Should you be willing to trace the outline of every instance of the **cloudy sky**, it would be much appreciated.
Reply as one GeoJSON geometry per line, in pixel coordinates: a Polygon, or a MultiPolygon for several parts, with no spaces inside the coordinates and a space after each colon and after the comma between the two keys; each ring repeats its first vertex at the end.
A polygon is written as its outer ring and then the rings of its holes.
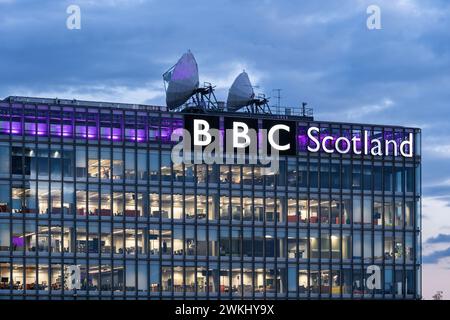
{"type": "Polygon", "coordinates": [[[316,119],[416,126],[423,128],[423,188],[424,296],[428,299],[436,290],[443,290],[446,297],[450,299],[450,144],[450,129],[450,2],[445,0],[369,0],[312,1],[226,0],[205,1],[169,0],[0,0],[0,96],[21,95],[157,104],[164,104],[164,91],[161,75],[188,49],[192,50],[199,64],[201,80],[216,83],[218,98],[225,99],[227,89],[237,74],[245,68],[259,91],[274,97],[273,89],[281,87],[281,105],[297,107],[305,100],[314,108],[316,119]],[[81,30],[66,29],[67,7],[73,3],[81,7],[81,30]],[[367,6],[375,4],[381,8],[381,30],[367,30],[367,6]]]}

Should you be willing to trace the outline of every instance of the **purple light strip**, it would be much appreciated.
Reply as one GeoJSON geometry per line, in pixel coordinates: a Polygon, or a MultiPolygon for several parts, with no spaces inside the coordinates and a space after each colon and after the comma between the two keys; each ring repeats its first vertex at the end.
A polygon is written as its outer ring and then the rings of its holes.
{"type": "MultiPolygon", "coordinates": [[[[43,137],[48,136],[55,136],[67,138],[102,139],[117,141],[122,141],[122,128],[101,128],[101,133],[99,137],[97,126],[83,126],[77,125],[74,131],[74,126],[66,124],[50,124],[50,129],[47,123],[43,123],[25,122],[24,125],[25,130],[22,130],[22,123],[17,121],[10,122],[0,120],[0,134],[22,135],[22,133],[31,136],[39,136],[43,137]]],[[[161,127],[161,131],[151,135],[149,131],[148,135],[146,129],[132,129],[128,128],[124,130],[125,141],[135,141],[139,143],[144,143],[147,141],[155,141],[159,140],[169,142],[172,134],[176,130],[182,130],[183,125],[183,121],[175,121],[179,127],[166,126],[168,127],[161,127]]]]}

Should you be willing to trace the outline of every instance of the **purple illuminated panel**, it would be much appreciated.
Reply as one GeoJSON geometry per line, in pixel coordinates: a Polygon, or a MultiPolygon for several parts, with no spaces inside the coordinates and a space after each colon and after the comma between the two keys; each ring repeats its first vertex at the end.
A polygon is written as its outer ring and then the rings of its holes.
{"type": "Polygon", "coordinates": [[[46,136],[47,134],[47,124],[45,123],[38,123],[37,126],[37,132],[36,132],[38,136],[46,136]]]}
{"type": "Polygon", "coordinates": [[[19,237],[13,236],[12,238],[12,242],[13,246],[19,247],[23,247],[25,244],[24,238],[23,237],[19,237]]]}
{"type": "MultiPolygon", "coordinates": [[[[102,139],[116,141],[122,141],[123,139],[140,143],[144,143],[149,140],[156,141],[170,142],[171,135],[176,130],[183,129],[183,120],[179,119],[152,117],[145,114],[140,114],[136,125],[129,127],[124,130],[124,120],[120,113],[113,115],[113,122],[102,122],[102,126],[99,131],[97,123],[98,115],[93,113],[78,113],[73,114],[69,111],[65,110],[61,120],[53,115],[49,125],[49,113],[48,106],[39,106],[38,111],[38,116],[30,116],[30,112],[26,115],[11,117],[7,114],[0,119],[0,134],[43,136],[51,136],[67,138],[98,139],[102,139]],[[71,123],[75,120],[75,126],[71,123]],[[72,115],[76,119],[71,119],[72,115]],[[112,123],[113,128],[109,127],[112,123]]],[[[127,120],[131,119],[134,124],[136,119],[132,116],[127,120]]],[[[18,104],[17,108],[22,108],[18,104]]]]}
{"type": "Polygon", "coordinates": [[[14,135],[20,135],[22,132],[22,127],[20,122],[11,122],[11,124],[10,133],[14,135]]]}
{"type": "Polygon", "coordinates": [[[71,125],[63,125],[62,128],[62,135],[63,137],[67,137],[69,138],[73,136],[73,126],[71,125]]]}
{"type": "Polygon", "coordinates": [[[87,129],[87,138],[90,139],[96,139],[97,137],[97,127],[92,126],[88,126],[87,129]]]}
{"type": "Polygon", "coordinates": [[[122,130],[119,128],[112,128],[112,135],[111,137],[113,141],[120,141],[122,137],[122,130]]]}
{"type": "Polygon", "coordinates": [[[298,151],[302,152],[306,152],[309,141],[307,134],[308,127],[300,126],[298,129],[297,143],[298,145],[298,151]]]}

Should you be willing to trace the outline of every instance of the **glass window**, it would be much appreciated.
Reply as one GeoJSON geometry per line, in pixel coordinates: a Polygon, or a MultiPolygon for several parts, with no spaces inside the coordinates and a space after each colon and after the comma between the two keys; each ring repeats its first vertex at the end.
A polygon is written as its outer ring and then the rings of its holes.
{"type": "Polygon", "coordinates": [[[340,168],[339,164],[334,164],[334,162],[331,166],[331,177],[330,175],[331,181],[331,187],[334,189],[339,189],[340,187],[340,168]]]}
{"type": "Polygon", "coordinates": [[[308,259],[309,255],[308,240],[308,236],[306,231],[299,231],[299,236],[298,251],[298,255],[300,259],[308,259]]]}
{"type": "Polygon", "coordinates": [[[146,152],[142,150],[138,150],[137,167],[139,168],[137,169],[138,175],[138,180],[145,181],[146,181],[148,176],[147,167],[147,152],[146,152]]]}
{"type": "Polygon", "coordinates": [[[128,255],[135,255],[136,253],[136,229],[126,228],[124,233],[125,241],[125,253],[128,255]]]}
{"type": "Polygon", "coordinates": [[[305,199],[299,199],[298,204],[298,218],[301,224],[302,223],[307,223],[308,217],[308,207],[307,200],[305,199]]]}
{"type": "Polygon", "coordinates": [[[161,251],[163,255],[171,255],[172,253],[172,230],[168,227],[163,226],[162,228],[161,235],[161,251]]]}
{"type": "Polygon", "coordinates": [[[382,168],[380,165],[376,165],[373,168],[374,191],[382,191],[382,168]]]}
{"type": "Polygon", "coordinates": [[[114,216],[123,216],[124,208],[124,196],[122,192],[113,192],[113,210],[114,216]]]}
{"type": "Polygon", "coordinates": [[[352,214],[353,216],[352,205],[352,201],[350,197],[348,196],[343,196],[342,209],[342,223],[347,225],[351,224],[352,214]]]}
{"type": "Polygon", "coordinates": [[[51,146],[50,157],[49,162],[50,160],[50,167],[51,179],[56,180],[60,180],[62,176],[62,151],[57,147],[51,146]]]}
{"type": "Polygon", "coordinates": [[[197,195],[196,217],[197,219],[198,220],[205,220],[208,212],[208,208],[210,211],[212,208],[208,205],[206,196],[204,195],[197,195]]]}
{"type": "Polygon", "coordinates": [[[356,224],[361,224],[362,214],[361,210],[362,210],[361,204],[361,200],[359,196],[354,196],[353,199],[353,223],[356,224]]]}
{"type": "Polygon", "coordinates": [[[342,166],[342,188],[345,189],[350,189],[351,185],[352,177],[351,169],[351,165],[349,164],[345,164],[345,162],[342,166]]]}
{"type": "Polygon", "coordinates": [[[172,217],[172,196],[168,194],[162,194],[161,197],[161,209],[160,216],[164,219],[171,219],[172,217]]]}
{"type": "Polygon", "coordinates": [[[402,201],[395,201],[395,226],[399,228],[403,228],[404,227],[403,222],[403,206],[402,201]]]}
{"type": "Polygon", "coordinates": [[[307,166],[306,162],[302,162],[304,161],[300,162],[299,163],[298,182],[298,187],[302,188],[306,188],[307,186],[307,181],[308,173],[307,166]]]}
{"type": "Polygon", "coordinates": [[[374,259],[377,260],[381,260],[383,257],[382,249],[383,247],[382,236],[381,232],[377,231],[374,235],[374,259]]]}
{"type": "Polygon", "coordinates": [[[392,234],[388,233],[389,234],[385,234],[384,241],[384,258],[386,263],[392,263],[392,262],[394,258],[394,240],[392,234]]]}
{"type": "Polygon", "coordinates": [[[151,227],[149,230],[149,251],[150,255],[157,255],[159,254],[160,246],[160,239],[159,230],[151,227]]]}
{"type": "Polygon", "coordinates": [[[370,231],[366,230],[364,232],[364,249],[363,247],[364,253],[364,259],[366,262],[370,262],[372,259],[372,234],[370,231]]]}
{"type": "Polygon", "coordinates": [[[363,176],[364,190],[372,190],[372,167],[368,165],[364,165],[363,168],[363,176]]]}
{"type": "Polygon", "coordinates": [[[128,217],[136,217],[140,215],[140,214],[137,210],[136,206],[137,200],[136,194],[133,192],[125,192],[125,216],[128,217]]]}
{"type": "Polygon", "coordinates": [[[370,197],[364,197],[364,206],[363,210],[364,224],[371,224],[373,223],[372,210],[372,198],[370,197]]]}
{"type": "Polygon", "coordinates": [[[264,211],[263,198],[258,197],[253,199],[254,211],[254,220],[260,222],[264,221],[264,211]]]}
{"type": "Polygon", "coordinates": [[[330,239],[331,241],[331,257],[332,259],[339,260],[341,257],[341,251],[340,247],[341,243],[341,240],[339,232],[333,231],[333,232],[330,239]]]}
{"type": "Polygon", "coordinates": [[[220,199],[220,219],[225,220],[231,219],[230,218],[230,211],[229,198],[225,196],[221,196],[220,199]]]}
{"type": "MultiPolygon", "coordinates": [[[[186,225],[185,228],[184,242],[186,255],[191,256],[196,255],[196,251],[197,245],[196,247],[195,231],[194,227],[186,225]]],[[[174,242],[174,247],[175,245],[175,240],[174,242]]]]}
{"type": "Polygon", "coordinates": [[[123,179],[124,171],[124,166],[123,155],[122,150],[114,149],[113,152],[113,157],[112,172],[113,170],[112,176],[113,180],[118,180],[123,179]]]}
{"type": "MultiPolygon", "coordinates": [[[[91,191],[91,189],[88,193],[88,209],[89,215],[94,216],[98,216],[99,214],[99,193],[96,191],[91,191]]],[[[92,188],[92,186],[89,187],[92,188]]]]}
{"type": "Polygon", "coordinates": [[[412,228],[414,224],[414,212],[413,210],[414,206],[414,202],[411,200],[407,200],[405,203],[405,222],[406,228],[412,228]]]}
{"type": "Polygon", "coordinates": [[[393,272],[392,267],[386,267],[384,271],[384,293],[387,294],[393,294],[394,292],[393,276],[393,272]]]}
{"type": "Polygon", "coordinates": [[[76,149],[76,178],[80,180],[87,177],[86,155],[86,152],[85,147],[77,146],[76,149]]]}
{"type": "Polygon", "coordinates": [[[320,162],[320,187],[323,188],[329,188],[330,186],[330,165],[327,163],[320,162]]]}
{"type": "Polygon", "coordinates": [[[361,170],[361,165],[353,165],[353,174],[352,185],[353,189],[361,189],[361,177],[362,179],[361,170]]]}
{"type": "Polygon", "coordinates": [[[319,204],[318,200],[314,199],[310,199],[309,204],[310,223],[313,224],[319,223],[318,222],[318,218],[319,204]]]}
{"type": "Polygon", "coordinates": [[[320,239],[321,253],[321,258],[324,259],[330,259],[330,235],[327,233],[323,231],[322,231],[320,239]]]}
{"type": "Polygon", "coordinates": [[[361,236],[360,232],[354,232],[353,237],[353,259],[361,259],[362,253],[361,240],[361,236]]]}
{"type": "Polygon", "coordinates": [[[170,181],[172,173],[171,172],[171,160],[170,153],[168,152],[162,152],[161,157],[161,169],[160,167],[161,173],[161,179],[164,181],[170,181]]]}
{"type": "Polygon", "coordinates": [[[293,198],[289,198],[287,201],[288,208],[287,213],[287,222],[290,224],[295,224],[297,223],[299,219],[298,220],[297,205],[296,206],[297,201],[293,198]]]}
{"type": "Polygon", "coordinates": [[[375,198],[373,212],[373,222],[375,226],[380,226],[382,225],[383,207],[383,203],[381,199],[382,198],[375,198]]]}
{"type": "Polygon", "coordinates": [[[39,182],[38,187],[38,201],[39,213],[42,214],[48,214],[49,196],[49,183],[47,182],[39,182]]]}
{"type": "Polygon", "coordinates": [[[111,160],[110,149],[108,148],[102,148],[100,152],[99,169],[99,175],[100,179],[108,180],[112,178],[111,169],[111,160]]]}
{"type": "Polygon", "coordinates": [[[385,200],[384,207],[384,218],[385,226],[387,227],[391,227],[393,226],[394,212],[394,207],[392,201],[393,200],[385,200]]]}
{"type": "Polygon", "coordinates": [[[352,238],[349,232],[350,231],[343,231],[342,238],[342,256],[343,260],[346,260],[351,259],[352,253],[352,238]]]}
{"type": "Polygon", "coordinates": [[[197,227],[197,255],[200,256],[207,256],[208,243],[207,240],[206,233],[206,229],[204,226],[201,226],[197,227]]]}
{"type": "Polygon", "coordinates": [[[413,263],[414,261],[413,240],[414,240],[412,232],[406,232],[405,235],[405,257],[406,263],[413,263]]]}
{"type": "Polygon", "coordinates": [[[318,234],[317,230],[311,230],[310,233],[310,247],[309,245],[310,251],[310,258],[313,259],[319,259],[319,241],[318,234]]]}
{"type": "Polygon", "coordinates": [[[135,154],[134,150],[130,149],[126,149],[125,152],[125,179],[132,180],[134,180],[136,177],[135,162],[135,154]]]}
{"type": "Polygon", "coordinates": [[[46,147],[39,145],[38,154],[38,174],[39,178],[41,178],[48,179],[49,171],[49,154],[48,147],[46,147]]]}
{"type": "Polygon", "coordinates": [[[91,178],[98,179],[99,177],[99,170],[100,166],[98,153],[98,149],[93,147],[90,147],[88,151],[88,170],[87,168],[88,173],[88,177],[91,178]]]}
{"type": "Polygon", "coordinates": [[[396,234],[395,237],[395,246],[394,250],[395,256],[395,261],[398,263],[402,263],[404,259],[404,253],[405,253],[403,237],[402,234],[396,234]]]}
{"type": "Polygon", "coordinates": [[[308,290],[309,290],[308,279],[308,270],[305,268],[299,268],[298,275],[298,286],[299,294],[307,294],[308,290]]]}
{"type": "Polygon", "coordinates": [[[234,227],[233,229],[232,227],[231,242],[231,254],[234,256],[240,256],[241,254],[241,243],[242,229],[239,227],[234,227]]]}
{"type": "Polygon", "coordinates": [[[404,183],[403,176],[403,168],[401,167],[396,167],[395,170],[395,192],[398,193],[403,192],[404,183]]]}
{"type": "Polygon", "coordinates": [[[149,161],[150,179],[153,181],[157,181],[159,178],[160,166],[159,157],[159,153],[156,151],[150,151],[149,156],[149,161]]]}
{"type": "Polygon", "coordinates": [[[316,163],[311,162],[310,165],[309,172],[309,176],[310,188],[317,188],[318,186],[318,164],[316,163]]]}
{"type": "Polygon", "coordinates": [[[159,201],[160,195],[156,193],[152,193],[149,195],[150,199],[150,216],[153,218],[159,218],[161,215],[160,205],[159,201]]]}
{"type": "Polygon", "coordinates": [[[393,168],[390,166],[386,166],[383,168],[384,176],[384,191],[390,192],[393,191],[393,168]]]}
{"type": "Polygon", "coordinates": [[[250,253],[253,246],[253,252],[251,255],[255,257],[263,257],[263,243],[264,241],[262,229],[258,228],[259,229],[254,229],[254,236],[253,243],[249,243],[250,239],[247,238],[250,237],[250,231],[246,230],[244,234],[244,237],[245,249],[247,253],[250,253]]]}
{"type": "MultiPolygon", "coordinates": [[[[25,243],[24,235],[23,230],[23,222],[19,220],[15,221],[13,219],[12,226],[12,234],[11,243],[12,251],[24,251],[25,243]]],[[[3,235],[0,235],[0,239],[1,237],[3,235]]],[[[0,247],[2,246],[0,243],[0,247]]],[[[0,242],[2,242],[1,239],[0,242]]],[[[2,251],[1,248],[0,251],[2,251]]],[[[1,233],[1,228],[0,231],[1,233]]]]}
{"type": "MultiPolygon", "coordinates": [[[[1,220],[0,221],[0,251],[9,251],[10,243],[10,226],[9,222],[1,220]]],[[[14,237],[13,240],[14,242],[14,237]]]]}
{"type": "Polygon", "coordinates": [[[320,204],[320,219],[322,224],[326,224],[330,223],[330,201],[327,199],[321,199],[320,204]]]}
{"type": "Polygon", "coordinates": [[[288,159],[287,172],[287,181],[288,187],[296,187],[297,183],[297,163],[295,158],[290,158],[288,159]]]}
{"type": "Polygon", "coordinates": [[[0,176],[5,176],[3,177],[9,176],[10,172],[10,153],[9,146],[2,143],[1,145],[0,143],[0,163],[2,164],[0,167],[0,176]]]}
{"type": "Polygon", "coordinates": [[[209,237],[208,241],[209,245],[209,256],[218,256],[219,250],[218,235],[217,231],[217,227],[210,226],[208,231],[209,233],[209,237]]]}

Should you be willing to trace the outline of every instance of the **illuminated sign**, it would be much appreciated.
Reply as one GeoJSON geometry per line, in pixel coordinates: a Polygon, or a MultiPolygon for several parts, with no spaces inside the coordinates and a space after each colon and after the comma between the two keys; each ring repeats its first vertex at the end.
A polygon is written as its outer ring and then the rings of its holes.
{"type": "Polygon", "coordinates": [[[243,118],[225,117],[222,131],[219,125],[220,122],[218,117],[208,116],[197,116],[185,115],[185,128],[192,137],[192,147],[205,147],[215,142],[226,146],[226,150],[251,152],[257,153],[259,149],[264,148],[269,156],[274,151],[281,155],[295,155],[297,147],[296,142],[296,123],[292,121],[261,120],[260,126],[258,120],[253,118],[243,118]]]}
{"type": "Polygon", "coordinates": [[[316,152],[323,151],[326,153],[336,153],[345,154],[352,153],[357,155],[374,156],[389,156],[391,155],[396,156],[400,155],[404,157],[413,157],[413,133],[409,133],[407,138],[403,139],[399,142],[394,139],[385,139],[370,137],[370,131],[364,130],[361,137],[355,135],[351,138],[343,136],[337,137],[330,135],[320,136],[320,129],[316,127],[310,127],[307,132],[308,138],[310,142],[307,147],[308,152],[316,152]]]}
{"type": "Polygon", "coordinates": [[[361,131],[345,132],[341,135],[333,133],[329,134],[315,126],[304,128],[303,134],[299,134],[296,121],[287,121],[283,120],[227,117],[220,118],[216,116],[200,115],[185,115],[184,121],[186,134],[188,134],[191,149],[203,150],[215,144],[217,150],[226,150],[226,154],[235,154],[243,153],[256,156],[285,155],[296,155],[297,151],[314,153],[321,152],[331,154],[352,154],[364,156],[400,156],[408,158],[413,157],[414,144],[414,133],[405,134],[388,132],[384,133],[379,132],[375,133],[365,130],[361,131]]]}

